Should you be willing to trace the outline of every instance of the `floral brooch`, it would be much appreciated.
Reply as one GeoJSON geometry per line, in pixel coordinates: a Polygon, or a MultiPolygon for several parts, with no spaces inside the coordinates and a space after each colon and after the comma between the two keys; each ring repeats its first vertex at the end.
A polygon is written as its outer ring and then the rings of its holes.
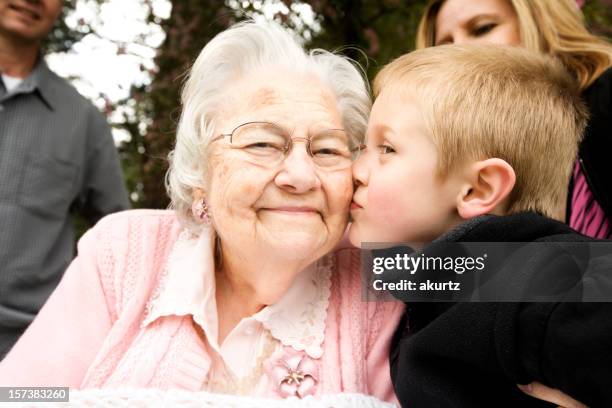
{"type": "Polygon", "coordinates": [[[270,358],[264,365],[265,372],[272,381],[277,387],[276,392],[283,398],[294,396],[301,398],[315,393],[318,381],[318,367],[314,360],[307,356],[305,352],[296,350],[290,347],[284,347],[280,351],[270,358]]]}

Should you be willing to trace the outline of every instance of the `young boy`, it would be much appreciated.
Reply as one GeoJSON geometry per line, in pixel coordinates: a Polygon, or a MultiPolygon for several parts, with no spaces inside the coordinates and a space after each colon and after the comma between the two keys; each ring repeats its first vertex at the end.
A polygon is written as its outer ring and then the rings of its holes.
{"type": "MultiPolygon", "coordinates": [[[[374,80],[375,101],[368,126],[366,148],[354,165],[355,191],[351,211],[353,222],[348,236],[356,247],[365,242],[406,243],[427,252],[431,242],[590,242],[558,221],[564,220],[567,185],[587,116],[575,83],[558,62],[516,47],[474,46],[439,46],[406,54],[385,67],[374,80]]],[[[513,407],[552,406],[521,391],[516,385],[539,381],[591,406],[612,406],[612,308],[610,303],[408,303],[407,314],[398,329],[391,354],[393,380],[398,398],[406,407],[513,407]]],[[[603,264],[588,284],[610,287],[611,263],[603,264]]],[[[536,252],[516,273],[529,278],[541,272],[535,265],[543,265],[536,252]]]]}

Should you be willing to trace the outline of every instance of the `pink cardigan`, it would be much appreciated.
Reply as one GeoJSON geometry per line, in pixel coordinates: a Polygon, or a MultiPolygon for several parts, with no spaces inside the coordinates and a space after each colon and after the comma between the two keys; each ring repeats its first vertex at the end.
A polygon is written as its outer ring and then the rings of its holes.
{"type": "MultiPolygon", "coordinates": [[[[210,366],[210,359],[191,323],[191,316],[167,316],[150,325],[141,327],[148,303],[152,299],[169,253],[182,228],[172,211],[134,210],[108,216],[102,220],[80,240],[78,256],[69,267],[62,280],[37,317],[0,365],[0,386],[67,386],[75,388],[111,388],[123,386],[141,388],[201,390],[210,366]]],[[[391,337],[403,311],[403,304],[394,302],[363,302],[361,298],[360,263],[358,250],[346,248],[335,252],[330,299],[327,314],[323,356],[316,361],[319,371],[318,395],[342,392],[370,394],[387,401],[396,401],[390,377],[388,355],[391,337]]]]}

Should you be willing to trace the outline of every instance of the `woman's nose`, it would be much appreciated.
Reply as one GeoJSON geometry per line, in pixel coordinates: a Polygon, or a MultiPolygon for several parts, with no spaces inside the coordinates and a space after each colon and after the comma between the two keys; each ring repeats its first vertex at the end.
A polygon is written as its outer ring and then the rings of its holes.
{"type": "Polygon", "coordinates": [[[282,167],[275,179],[276,184],[280,187],[290,192],[299,194],[307,192],[311,190],[315,190],[321,187],[321,182],[317,173],[317,169],[312,159],[307,150],[307,143],[296,140],[292,148],[287,154],[282,164],[282,167]]]}

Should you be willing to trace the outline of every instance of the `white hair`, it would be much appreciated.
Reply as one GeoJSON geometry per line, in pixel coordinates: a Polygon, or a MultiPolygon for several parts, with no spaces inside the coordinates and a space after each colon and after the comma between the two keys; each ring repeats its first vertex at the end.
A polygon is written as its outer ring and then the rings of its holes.
{"type": "Polygon", "coordinates": [[[215,36],[202,50],[189,73],[182,92],[182,112],[178,126],[175,149],[169,155],[170,166],[166,178],[166,187],[171,200],[171,207],[176,211],[180,221],[194,232],[200,230],[191,213],[194,189],[205,189],[207,166],[206,159],[209,142],[214,136],[214,125],[221,96],[231,79],[245,76],[257,69],[282,66],[301,74],[315,74],[335,95],[345,130],[354,144],[363,141],[371,105],[370,92],[362,70],[358,64],[346,57],[318,49],[306,52],[293,35],[275,23],[258,23],[248,21],[237,24],[215,36]]]}

